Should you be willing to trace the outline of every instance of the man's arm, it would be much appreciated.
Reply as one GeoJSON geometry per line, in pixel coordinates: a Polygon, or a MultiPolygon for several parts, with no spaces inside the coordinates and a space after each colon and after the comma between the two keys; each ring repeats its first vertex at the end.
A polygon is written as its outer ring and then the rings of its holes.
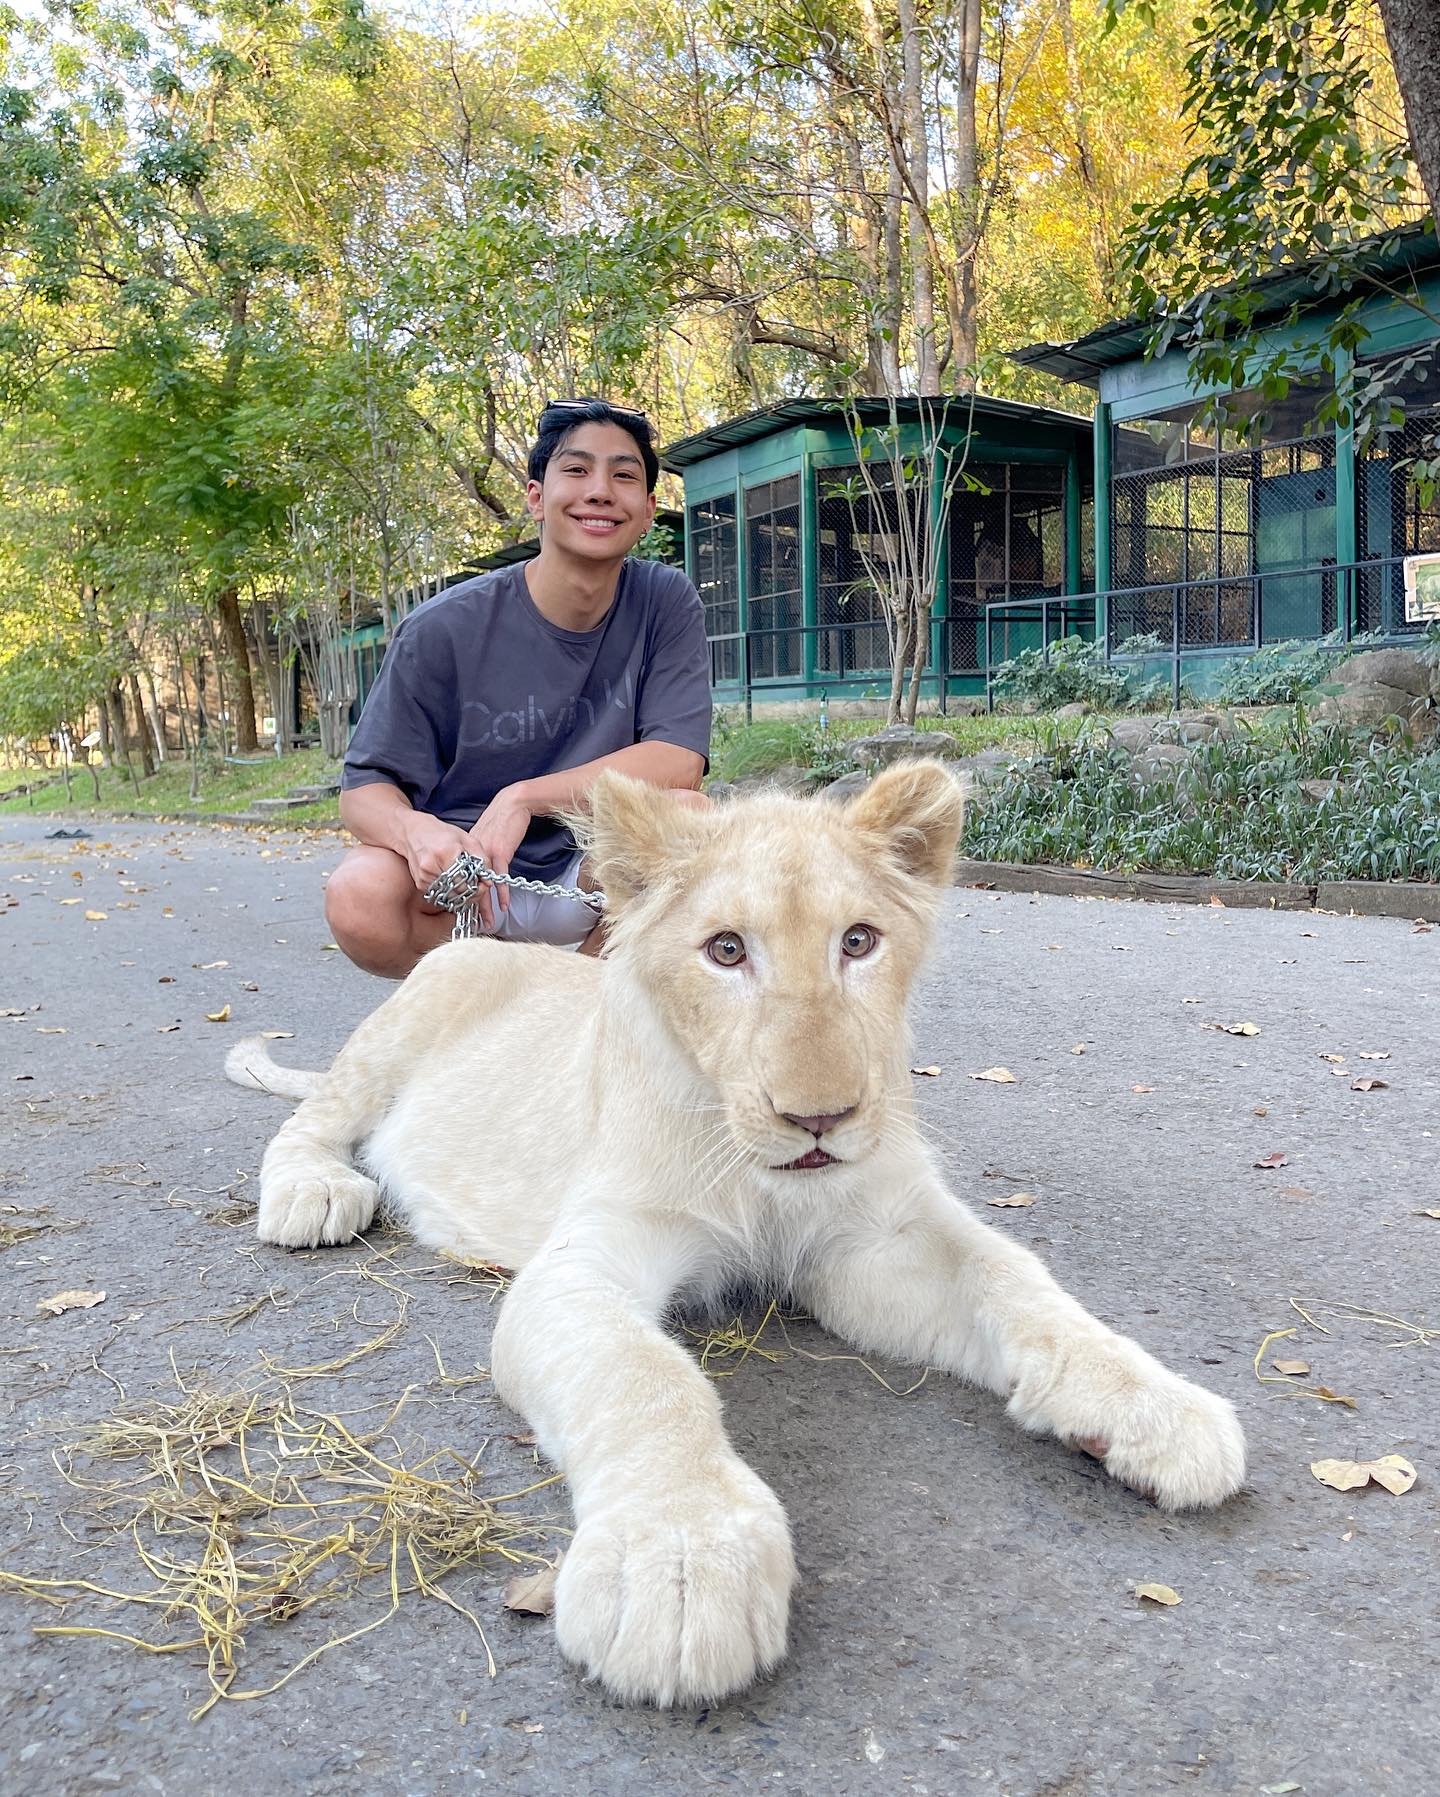
{"type": "Polygon", "coordinates": [[[343,790],[339,801],[341,823],[364,845],[389,849],[406,860],[418,890],[424,892],[439,873],[452,864],[460,850],[469,845],[465,831],[427,813],[416,811],[402,790],[387,781],[376,781],[343,790]]]}

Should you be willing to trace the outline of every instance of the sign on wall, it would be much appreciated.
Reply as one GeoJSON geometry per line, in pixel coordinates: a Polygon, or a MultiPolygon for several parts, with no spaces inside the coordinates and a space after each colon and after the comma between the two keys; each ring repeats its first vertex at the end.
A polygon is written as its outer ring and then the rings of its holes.
{"type": "Polygon", "coordinates": [[[1406,557],[1404,561],[1405,615],[1407,622],[1424,622],[1430,620],[1440,620],[1440,554],[1427,554],[1406,557]]]}

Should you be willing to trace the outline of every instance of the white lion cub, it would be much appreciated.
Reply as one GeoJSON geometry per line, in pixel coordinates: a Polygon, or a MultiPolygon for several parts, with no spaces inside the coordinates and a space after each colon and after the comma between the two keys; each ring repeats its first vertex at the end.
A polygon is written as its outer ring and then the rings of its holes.
{"type": "Polygon", "coordinates": [[[597,782],[584,832],[609,903],[609,947],[603,960],[479,939],[441,947],[354,1034],[325,1075],[278,1069],[257,1039],[234,1050],[226,1068],[238,1082],[305,1099],[263,1157],[259,1236],[293,1248],[346,1241],[370,1225],[380,1191],[423,1243],[518,1269],[494,1331],[493,1380],[569,1480],[577,1527],[557,1582],[555,1622],[561,1650],[621,1698],[667,1704],[719,1700],[782,1658],[795,1568],[785,1510],[730,1446],[714,1386],[660,1323],[672,1300],[749,1279],[783,1292],[855,1347],[923,1362],[999,1393],[1018,1424],[1101,1454],[1108,1471],[1174,1509],[1220,1504],[1244,1479],[1244,1441],[1231,1405],[1171,1372],[1065,1294],[1035,1255],[980,1221],[948,1191],[913,1122],[905,1005],[957,847],[962,799],[954,779],[933,761],[890,769],[844,807],[763,794],[704,812],[611,773],[597,782]]]}

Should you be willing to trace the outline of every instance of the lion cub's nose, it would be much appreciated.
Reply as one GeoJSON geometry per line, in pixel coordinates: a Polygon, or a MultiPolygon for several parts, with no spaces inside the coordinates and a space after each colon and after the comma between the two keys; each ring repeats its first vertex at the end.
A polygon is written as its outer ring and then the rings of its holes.
{"type": "Polygon", "coordinates": [[[817,1138],[855,1113],[859,1106],[851,1106],[842,1111],[827,1115],[799,1115],[787,1113],[780,1113],[784,1119],[813,1134],[817,1138]]]}

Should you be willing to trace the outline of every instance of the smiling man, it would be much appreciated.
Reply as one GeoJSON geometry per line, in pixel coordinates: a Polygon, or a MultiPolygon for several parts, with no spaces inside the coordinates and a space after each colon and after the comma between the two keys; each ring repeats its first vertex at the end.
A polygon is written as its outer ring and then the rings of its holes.
{"type": "MultiPolygon", "coordinates": [[[[357,966],[398,979],[451,934],[453,918],[424,904],[422,894],[464,848],[496,870],[572,887],[584,879],[574,838],[549,812],[583,804],[593,782],[607,766],[694,799],[708,753],[711,710],[703,613],[697,592],[680,569],[629,555],[654,520],[658,460],[646,417],[597,400],[549,402],[529,457],[527,503],[542,543],[536,559],[456,584],[409,615],[398,627],[347,753],[342,779],[341,819],[358,840],[329,882],[325,914],[338,944],[357,966]]],[[[594,911],[579,902],[484,886],[479,901],[486,934],[597,951],[594,911]]]]}

